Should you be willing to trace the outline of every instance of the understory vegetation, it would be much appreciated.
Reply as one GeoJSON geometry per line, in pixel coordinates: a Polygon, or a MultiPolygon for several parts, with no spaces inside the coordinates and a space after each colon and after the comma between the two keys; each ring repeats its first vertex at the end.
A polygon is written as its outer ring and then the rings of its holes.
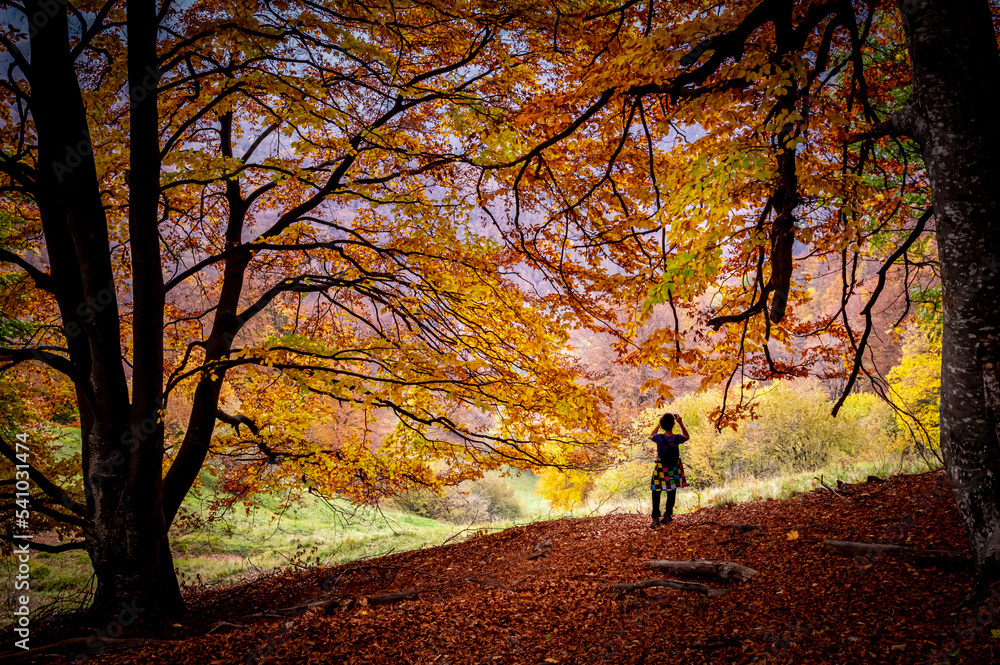
{"type": "MultiPolygon", "coordinates": [[[[869,391],[849,394],[835,419],[831,414],[836,393],[818,381],[777,382],[756,392],[754,416],[732,428],[716,429],[711,417],[722,401],[721,390],[688,393],[659,408],[640,409],[624,429],[616,455],[591,468],[546,468],[538,474],[510,467],[436,491],[418,485],[376,505],[358,505],[344,498],[329,500],[296,491],[234,496],[211,467],[204,469],[170,532],[175,565],[182,586],[226,586],[252,579],[272,570],[334,565],[457,541],[517,525],[561,517],[649,512],[649,483],[654,447],[647,437],[662,412],[680,413],[692,438],[680,448],[689,487],[677,494],[676,514],[763,499],[780,499],[824,486],[835,492],[838,484],[864,482],[868,477],[920,473],[941,466],[936,441],[940,348],[923,335],[907,334],[901,361],[889,372],[887,386],[895,406],[869,391]]],[[[42,613],[85,606],[93,587],[93,569],[86,553],[74,551],[57,554],[35,553],[32,563],[33,609],[42,613]]],[[[78,450],[79,429],[65,427],[53,431],[54,444],[61,448],[58,457],[71,463],[78,450]]],[[[7,573],[11,573],[11,559],[4,558],[7,573]]]]}
{"type": "MultiPolygon", "coordinates": [[[[209,480],[202,487],[202,497],[191,496],[185,506],[189,526],[171,530],[175,564],[182,586],[229,586],[253,579],[272,570],[327,566],[449,543],[522,524],[564,517],[576,517],[649,511],[648,474],[636,480],[635,490],[609,487],[605,475],[583,501],[558,511],[539,498],[540,478],[533,474],[512,472],[508,477],[488,476],[482,481],[451,489],[442,497],[425,492],[409,493],[384,507],[354,506],[345,501],[326,502],[310,497],[288,508],[278,496],[258,496],[250,509],[241,504],[208,520],[191,520],[211,502],[217,489],[209,480]],[[489,496],[501,497],[501,504],[518,513],[508,517],[494,517],[489,496]],[[437,517],[417,515],[410,510],[427,512],[437,517]]],[[[778,474],[760,479],[746,477],[699,489],[691,487],[678,493],[676,513],[686,513],[705,507],[740,503],[762,498],[780,499],[819,487],[821,482],[836,488],[838,480],[848,483],[862,482],[870,475],[884,476],[927,471],[927,464],[917,456],[828,466],[811,471],[778,474]]],[[[33,609],[45,608],[44,613],[83,607],[93,586],[93,570],[85,552],[70,552],[58,554],[36,553],[32,561],[33,609]]]]}

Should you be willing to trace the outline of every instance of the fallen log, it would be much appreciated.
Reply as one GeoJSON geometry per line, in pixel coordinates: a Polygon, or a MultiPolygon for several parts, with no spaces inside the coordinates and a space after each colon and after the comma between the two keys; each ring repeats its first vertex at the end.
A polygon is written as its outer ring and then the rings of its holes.
{"type": "Polygon", "coordinates": [[[243,629],[248,627],[247,625],[243,624],[234,623],[226,621],[220,621],[210,630],[205,634],[211,634],[224,628],[235,629],[243,629]]]}
{"type": "Polygon", "coordinates": [[[729,580],[746,581],[758,572],[754,569],[734,563],[705,560],[686,561],[652,560],[647,563],[648,568],[668,571],[677,575],[706,575],[716,577],[723,580],[729,580]]]}
{"type": "Polygon", "coordinates": [[[830,540],[823,540],[823,544],[841,554],[871,562],[884,557],[891,557],[902,560],[915,566],[927,567],[936,566],[945,569],[966,569],[972,567],[972,559],[970,555],[954,551],[917,549],[888,544],[870,543],[830,540]]]}
{"type": "Polygon", "coordinates": [[[717,597],[727,595],[733,591],[730,589],[723,589],[715,588],[702,584],[670,579],[651,579],[633,583],[606,584],[600,586],[605,588],[623,592],[634,591],[654,587],[664,587],[697,592],[708,597],[717,597]]]}

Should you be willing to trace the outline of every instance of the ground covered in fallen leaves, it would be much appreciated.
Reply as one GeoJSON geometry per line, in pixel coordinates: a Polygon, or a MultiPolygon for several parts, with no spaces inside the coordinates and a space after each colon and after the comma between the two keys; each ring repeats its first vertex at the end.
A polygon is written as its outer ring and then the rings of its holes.
{"type": "MultiPolygon", "coordinates": [[[[328,568],[273,575],[244,586],[190,592],[190,615],[176,625],[155,630],[141,626],[132,634],[166,641],[130,650],[111,650],[93,641],[88,649],[58,657],[47,653],[43,662],[91,662],[111,665],[182,664],[189,665],[353,663],[515,664],[566,663],[1000,663],[1000,587],[975,609],[955,609],[970,589],[970,573],[916,567],[887,556],[861,560],[836,554],[822,544],[823,539],[888,543],[921,548],[967,551],[947,477],[941,471],[800,494],[785,501],[762,500],[675,516],[674,522],[655,530],[648,528],[649,516],[632,514],[542,522],[475,537],[459,543],[328,568]],[[645,567],[653,559],[731,561],[759,571],[746,582],[692,579],[732,593],[713,598],[663,587],[623,594],[600,585],[671,576],[645,567]],[[417,600],[377,606],[360,601],[345,609],[346,600],[416,588],[417,600]],[[272,611],[323,599],[335,601],[327,611],[298,609],[282,617],[272,611]]],[[[94,635],[93,626],[75,631],[76,636],[94,635]]]]}

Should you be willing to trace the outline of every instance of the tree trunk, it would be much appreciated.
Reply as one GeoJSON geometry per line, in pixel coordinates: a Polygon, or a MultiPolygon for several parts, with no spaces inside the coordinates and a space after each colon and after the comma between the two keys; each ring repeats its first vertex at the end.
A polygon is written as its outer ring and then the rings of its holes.
{"type": "Polygon", "coordinates": [[[996,85],[1000,61],[988,3],[984,1],[923,0],[919,2],[899,2],[912,66],[913,90],[905,110],[893,118],[894,126],[919,141],[931,184],[941,270],[944,316],[941,391],[941,445],[960,515],[975,557],[977,590],[1000,574],[1000,443],[997,438],[996,414],[987,409],[982,358],[979,348],[995,346],[1000,326],[1000,291],[996,280],[1000,249],[1000,125],[997,113],[1000,101],[996,85]]]}
{"type": "MultiPolygon", "coordinates": [[[[137,213],[136,223],[145,227],[131,228],[134,263],[133,287],[136,321],[144,323],[134,337],[152,334],[154,339],[137,346],[131,401],[121,354],[121,326],[106,216],[101,199],[87,118],[70,51],[66,12],[59,11],[31,34],[31,111],[37,128],[39,164],[34,196],[39,208],[54,284],[54,295],[59,306],[80,410],[84,485],[86,497],[85,540],[98,579],[94,610],[104,617],[119,617],[122,626],[139,616],[176,613],[183,607],[169,549],[160,496],[163,437],[159,415],[162,375],[162,291],[158,253],[155,192],[150,199],[148,182],[136,200],[148,214],[137,213]],[[151,274],[160,282],[160,302],[156,300],[156,284],[147,282],[151,274]]],[[[155,9],[151,0],[143,7],[129,6],[130,41],[144,42],[141,26],[133,26],[133,16],[139,12],[148,39],[155,39],[155,9]]],[[[152,132],[151,145],[157,142],[157,129],[155,121],[133,129],[133,133],[152,132]]],[[[46,11],[38,1],[25,3],[30,16],[46,11]]],[[[158,156],[154,186],[158,188],[158,156]]]]}

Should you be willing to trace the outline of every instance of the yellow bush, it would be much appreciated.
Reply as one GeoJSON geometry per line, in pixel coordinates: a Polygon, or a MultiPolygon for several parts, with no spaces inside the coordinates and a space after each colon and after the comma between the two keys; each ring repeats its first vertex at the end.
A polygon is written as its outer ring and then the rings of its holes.
{"type": "Polygon", "coordinates": [[[547,467],[539,474],[539,478],[536,488],[536,494],[547,501],[552,509],[557,511],[568,510],[579,505],[583,502],[593,485],[586,472],[578,470],[570,470],[564,471],[557,468],[547,467]]]}
{"type": "Polygon", "coordinates": [[[893,399],[899,401],[904,413],[897,413],[896,417],[900,428],[905,433],[901,440],[901,449],[913,443],[918,450],[939,448],[939,395],[941,379],[941,351],[940,338],[933,344],[920,330],[912,330],[905,335],[901,362],[889,372],[888,377],[893,399]]]}

